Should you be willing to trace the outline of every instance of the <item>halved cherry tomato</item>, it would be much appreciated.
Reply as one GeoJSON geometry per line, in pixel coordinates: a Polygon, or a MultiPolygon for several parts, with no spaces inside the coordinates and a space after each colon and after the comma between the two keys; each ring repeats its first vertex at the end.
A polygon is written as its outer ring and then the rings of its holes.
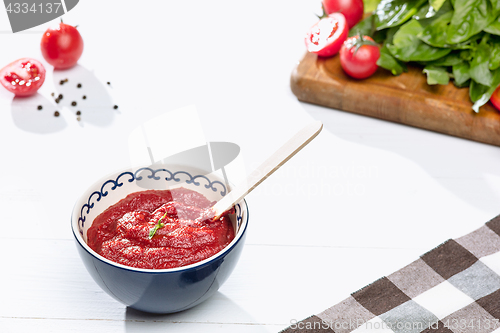
{"type": "Polygon", "coordinates": [[[338,53],[343,43],[346,39],[348,34],[347,24],[344,15],[340,13],[333,13],[322,19],[311,27],[305,38],[306,47],[309,52],[315,53],[322,57],[329,57],[338,53]]]}
{"type": "Polygon", "coordinates": [[[490,98],[490,101],[496,109],[500,111],[500,85],[494,92],[490,98]]]}
{"type": "Polygon", "coordinates": [[[75,65],[83,52],[83,40],[78,30],[74,27],[61,22],[55,27],[49,28],[43,35],[41,42],[41,52],[46,61],[57,69],[64,69],[69,68],[75,65]]]}
{"type": "Polygon", "coordinates": [[[13,93],[17,96],[27,96],[35,94],[42,85],[45,79],[45,75],[46,71],[43,65],[37,60],[30,58],[21,58],[9,64],[0,70],[0,83],[9,91],[13,93]]]}
{"type": "Polygon", "coordinates": [[[336,12],[340,12],[345,16],[347,23],[349,29],[355,25],[362,19],[364,12],[364,7],[363,0],[323,0],[322,2],[325,10],[327,14],[331,14],[336,12]]]}
{"type": "Polygon", "coordinates": [[[363,36],[361,39],[359,35],[357,36],[351,37],[346,40],[340,51],[340,62],[344,71],[350,76],[357,79],[364,79],[374,74],[378,67],[377,61],[380,57],[380,52],[379,47],[369,36],[363,36]]]}

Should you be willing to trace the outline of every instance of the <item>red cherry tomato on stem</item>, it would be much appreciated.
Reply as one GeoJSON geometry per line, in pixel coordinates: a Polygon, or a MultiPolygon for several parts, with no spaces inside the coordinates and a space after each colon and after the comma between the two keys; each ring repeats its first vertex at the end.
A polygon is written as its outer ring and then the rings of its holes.
{"type": "Polygon", "coordinates": [[[9,64],[0,70],[0,83],[9,91],[13,93],[17,96],[29,96],[35,94],[42,85],[45,79],[45,75],[46,71],[43,65],[37,60],[30,58],[21,58],[9,64]]]}
{"type": "Polygon", "coordinates": [[[490,98],[490,101],[496,109],[500,111],[500,86],[496,88],[496,89],[490,98]]]}
{"type": "Polygon", "coordinates": [[[41,51],[43,56],[48,63],[54,66],[55,69],[66,69],[75,65],[83,52],[83,40],[78,30],[74,27],[61,22],[60,24],[55,27],[48,29],[43,35],[41,42],[41,51]]]}
{"type": "Polygon", "coordinates": [[[364,7],[363,0],[322,0],[323,7],[327,14],[331,14],[336,12],[340,12],[345,16],[347,23],[349,29],[358,23],[363,17],[364,11],[364,7]]]}
{"type": "Polygon", "coordinates": [[[350,76],[357,79],[364,79],[374,74],[378,67],[377,61],[380,57],[380,50],[378,45],[368,36],[364,36],[361,38],[358,36],[351,37],[346,40],[340,51],[340,62],[344,71],[350,76]]]}
{"type": "Polygon", "coordinates": [[[310,28],[305,39],[305,43],[308,51],[317,54],[322,57],[329,57],[338,53],[343,43],[347,39],[348,31],[346,21],[344,15],[339,13],[334,13],[322,19],[310,28]]]}

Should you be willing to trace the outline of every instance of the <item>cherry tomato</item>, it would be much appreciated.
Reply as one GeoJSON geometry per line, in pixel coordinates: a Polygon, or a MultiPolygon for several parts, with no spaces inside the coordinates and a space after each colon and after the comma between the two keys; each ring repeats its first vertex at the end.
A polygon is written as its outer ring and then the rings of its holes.
{"type": "Polygon", "coordinates": [[[346,40],[348,33],[346,22],[344,15],[339,13],[333,13],[322,19],[311,27],[305,38],[306,47],[309,52],[315,53],[322,57],[329,57],[338,53],[344,41],[346,40]]]}
{"type": "Polygon", "coordinates": [[[344,43],[340,51],[340,62],[343,69],[349,76],[358,79],[364,79],[374,74],[378,67],[377,61],[380,57],[380,52],[379,47],[369,36],[364,36],[360,39],[359,35],[347,39],[344,43]]]}
{"type": "Polygon", "coordinates": [[[500,110],[500,85],[494,92],[490,98],[491,103],[492,103],[497,110],[500,110]]]}
{"type": "Polygon", "coordinates": [[[345,16],[347,23],[349,29],[355,25],[362,19],[364,12],[364,7],[363,0],[322,0],[323,6],[327,14],[338,12],[342,13],[345,16]]]}
{"type": "Polygon", "coordinates": [[[13,93],[17,96],[27,96],[35,94],[42,85],[45,79],[45,75],[46,71],[43,65],[37,60],[29,58],[21,58],[9,64],[0,70],[0,83],[9,91],[13,93]]]}
{"type": "Polygon", "coordinates": [[[48,29],[43,35],[41,42],[41,52],[46,61],[57,69],[64,69],[69,68],[75,65],[83,52],[83,40],[78,30],[74,27],[61,22],[58,26],[48,29]]]}

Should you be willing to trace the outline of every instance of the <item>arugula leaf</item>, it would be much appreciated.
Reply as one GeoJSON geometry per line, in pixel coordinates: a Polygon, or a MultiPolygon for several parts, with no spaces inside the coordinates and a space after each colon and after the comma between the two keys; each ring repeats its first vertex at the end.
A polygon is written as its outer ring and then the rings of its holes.
{"type": "Polygon", "coordinates": [[[500,16],[489,25],[484,29],[485,32],[496,35],[500,35],[500,16]]]}
{"type": "Polygon", "coordinates": [[[444,67],[438,67],[434,66],[430,65],[432,66],[426,66],[423,70],[423,74],[424,72],[427,76],[427,84],[432,85],[438,84],[445,85],[449,83],[450,78],[449,74],[444,67]]]}
{"type": "Polygon", "coordinates": [[[492,15],[496,18],[500,12],[500,2],[497,0],[490,0],[490,5],[491,3],[493,11],[492,15]]]}
{"type": "Polygon", "coordinates": [[[465,41],[474,35],[480,32],[493,22],[500,12],[500,7],[497,5],[492,6],[491,0],[455,0],[454,7],[455,11],[450,24],[447,30],[447,40],[448,44],[457,44],[465,41]]]}
{"type": "MultiPolygon", "coordinates": [[[[489,88],[487,87],[486,91],[482,93],[478,99],[477,97],[478,91],[474,92],[475,96],[473,97],[476,99],[472,99],[472,92],[471,95],[471,99],[474,103],[475,102],[472,108],[476,113],[479,112],[479,108],[488,102],[494,92],[500,84],[500,69],[496,69],[493,73],[493,77],[491,86],[489,88]]],[[[472,84],[473,80],[471,83],[471,92],[472,90],[472,84]]],[[[482,92],[483,88],[481,88],[482,92]]]]}
{"type": "Polygon", "coordinates": [[[471,82],[469,90],[469,94],[471,101],[475,103],[477,101],[488,91],[488,87],[480,84],[476,82],[472,79],[471,82]]]}
{"type": "Polygon", "coordinates": [[[460,58],[464,60],[469,62],[471,61],[473,57],[472,54],[472,50],[468,49],[466,50],[461,50],[459,54],[460,54],[460,58]]]}
{"type": "Polygon", "coordinates": [[[370,15],[356,24],[356,25],[349,30],[349,32],[348,36],[351,37],[355,36],[359,34],[366,35],[372,37],[372,36],[374,32],[374,16],[370,15]]]}
{"type": "Polygon", "coordinates": [[[428,1],[426,0],[415,0],[411,1],[407,0],[381,0],[381,1],[374,12],[375,16],[375,24],[376,30],[380,30],[400,25],[409,20],[413,15],[417,13],[418,9],[428,1]]]}
{"type": "Polygon", "coordinates": [[[466,83],[470,80],[470,76],[469,71],[470,67],[468,62],[463,61],[459,64],[453,65],[452,68],[452,73],[454,77],[454,84],[459,87],[467,86],[466,85],[466,83]]]}
{"type": "Polygon", "coordinates": [[[390,27],[390,29],[386,29],[379,31],[375,31],[371,37],[373,38],[375,42],[380,44],[387,40],[388,39],[388,35],[391,29],[390,27]]]}
{"type": "Polygon", "coordinates": [[[452,18],[454,11],[450,11],[438,17],[420,33],[419,33],[418,37],[427,44],[437,47],[448,47],[447,40],[447,30],[452,18]]]}
{"type": "Polygon", "coordinates": [[[380,57],[377,61],[377,65],[390,71],[395,76],[407,71],[407,68],[405,64],[401,62],[394,58],[387,48],[386,46],[383,46],[380,51],[380,57]]]}
{"type": "Polygon", "coordinates": [[[378,3],[379,5],[380,0],[363,0],[364,4],[364,12],[367,13],[373,12],[377,7],[378,3]]]}
{"type": "Polygon", "coordinates": [[[394,36],[392,43],[386,46],[394,57],[402,61],[429,61],[436,60],[450,53],[452,49],[444,48],[436,48],[426,44],[420,40],[417,35],[424,30],[419,21],[413,19],[401,26],[394,36]]]}
{"type": "Polygon", "coordinates": [[[448,12],[453,10],[451,3],[449,0],[443,0],[443,2],[440,8],[441,9],[435,10],[430,4],[430,3],[425,5],[421,7],[417,13],[413,16],[414,19],[421,20],[431,19],[435,17],[440,16],[448,12]]]}
{"type": "Polygon", "coordinates": [[[476,49],[472,60],[470,63],[470,68],[469,72],[472,79],[478,83],[489,87],[492,83],[493,77],[489,69],[490,47],[487,42],[488,38],[484,37],[476,49]]]}
{"type": "Polygon", "coordinates": [[[391,44],[393,42],[394,36],[399,29],[399,27],[394,27],[389,29],[383,30],[388,32],[386,34],[385,44],[391,44]]]}
{"type": "Polygon", "coordinates": [[[442,6],[446,0],[429,0],[429,3],[432,8],[436,11],[439,11],[442,6]]]}
{"type": "Polygon", "coordinates": [[[464,62],[460,55],[460,52],[456,51],[454,51],[441,58],[434,61],[428,63],[428,65],[430,65],[440,67],[448,67],[460,64],[464,62]]]}
{"type": "Polygon", "coordinates": [[[500,67],[500,44],[499,42],[495,42],[491,44],[490,43],[491,49],[491,51],[489,59],[489,68],[490,70],[494,70],[500,67]]]}
{"type": "Polygon", "coordinates": [[[414,14],[412,18],[418,20],[422,20],[428,18],[430,18],[436,15],[437,11],[435,11],[433,7],[429,4],[425,4],[414,14]]]}

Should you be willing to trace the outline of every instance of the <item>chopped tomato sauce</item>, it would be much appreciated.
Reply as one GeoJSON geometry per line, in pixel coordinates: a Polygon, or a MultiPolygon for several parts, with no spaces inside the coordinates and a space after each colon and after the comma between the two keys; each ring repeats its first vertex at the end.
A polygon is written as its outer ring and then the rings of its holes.
{"type": "Polygon", "coordinates": [[[155,269],[163,269],[180,267],[192,264],[208,258],[224,249],[234,238],[234,230],[231,222],[227,214],[213,221],[203,218],[210,207],[215,204],[199,193],[185,188],[179,188],[170,190],[150,190],[133,193],[107,209],[94,219],[92,226],[87,231],[87,244],[97,253],[110,260],[121,264],[138,268],[155,269]],[[151,239],[150,232],[162,217],[162,226],[157,230],[151,239]]]}

